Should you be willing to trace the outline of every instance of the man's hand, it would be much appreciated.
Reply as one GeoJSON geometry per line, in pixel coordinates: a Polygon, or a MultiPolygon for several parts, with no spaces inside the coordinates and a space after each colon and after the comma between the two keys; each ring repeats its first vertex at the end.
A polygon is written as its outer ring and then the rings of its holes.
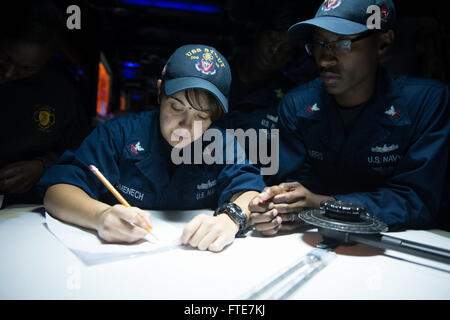
{"type": "Polygon", "coordinates": [[[302,220],[298,218],[298,213],[304,208],[318,208],[323,200],[328,200],[333,199],[332,197],[314,194],[298,182],[292,182],[288,183],[283,183],[277,186],[273,186],[265,189],[249,203],[249,208],[252,213],[250,223],[254,225],[257,231],[259,231],[264,235],[275,235],[281,230],[291,230],[296,228],[303,224],[302,220]]]}
{"type": "Polygon", "coordinates": [[[234,241],[236,235],[239,230],[239,226],[226,214],[220,214],[216,216],[212,216],[204,214],[200,214],[190,221],[184,228],[181,238],[182,243],[186,245],[188,244],[193,247],[197,247],[200,250],[209,250],[215,252],[219,252],[226,246],[234,241]]]}
{"type": "Polygon", "coordinates": [[[44,168],[43,164],[41,160],[31,160],[29,161],[23,161],[10,164],[6,166],[0,170],[0,193],[7,194],[19,194],[24,193],[31,189],[38,181],[44,173],[44,168]]]}
{"type": "Polygon", "coordinates": [[[322,201],[327,200],[334,200],[333,197],[315,194],[310,191],[298,182],[281,183],[279,187],[285,190],[285,192],[278,194],[273,197],[273,208],[277,209],[278,213],[296,213],[300,212],[304,208],[319,208],[322,201]]]}

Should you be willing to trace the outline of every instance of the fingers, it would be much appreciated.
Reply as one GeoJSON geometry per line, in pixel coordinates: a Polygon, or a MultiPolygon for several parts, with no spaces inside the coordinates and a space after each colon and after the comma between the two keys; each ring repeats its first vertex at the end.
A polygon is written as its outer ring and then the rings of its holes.
{"type": "Polygon", "coordinates": [[[222,236],[219,236],[216,240],[209,245],[208,250],[214,252],[218,252],[222,251],[225,246],[226,246],[233,241],[228,239],[227,241],[226,237],[222,236]]]}
{"type": "Polygon", "coordinates": [[[278,213],[276,209],[273,209],[269,211],[264,213],[252,213],[250,216],[250,222],[248,222],[252,225],[256,225],[262,223],[270,222],[271,221],[276,217],[278,213]]]}
{"type": "Polygon", "coordinates": [[[124,242],[131,243],[144,238],[147,234],[146,228],[149,222],[150,217],[148,213],[138,208],[134,207],[129,208],[122,205],[116,205],[106,210],[102,215],[102,221],[98,230],[100,237],[109,242],[124,242]]]}
{"type": "Polygon", "coordinates": [[[3,168],[1,171],[0,169],[0,180],[7,179],[12,177],[16,175],[20,172],[17,167],[11,167],[7,168],[3,168]]]}
{"type": "Polygon", "coordinates": [[[144,221],[146,231],[147,229],[147,227],[151,229],[152,228],[151,219],[151,213],[146,211],[140,210],[138,213],[144,221]]]}
{"type": "Polygon", "coordinates": [[[116,215],[130,224],[139,227],[145,230],[150,223],[149,219],[145,219],[149,215],[144,211],[136,207],[132,207],[128,208],[122,205],[115,205],[112,210],[116,215]]]}
{"type": "Polygon", "coordinates": [[[262,234],[266,236],[275,235],[281,228],[282,224],[282,220],[280,217],[276,217],[271,221],[267,223],[263,223],[256,225],[255,226],[256,230],[262,233],[262,234]]]}
{"type": "Polygon", "coordinates": [[[269,213],[274,211],[275,209],[278,214],[297,213],[301,211],[306,205],[305,199],[301,197],[301,200],[291,203],[275,203],[277,204],[271,202],[267,204],[264,208],[260,208],[260,210],[251,210],[252,214],[251,216],[253,222],[257,223],[262,222],[261,219],[267,218],[267,215],[272,215],[269,213]],[[257,219],[255,220],[253,218],[257,219]]]}
{"type": "Polygon", "coordinates": [[[304,222],[294,222],[290,223],[283,223],[280,230],[285,231],[290,231],[298,228],[304,225],[304,222]]]}
{"type": "Polygon", "coordinates": [[[207,250],[214,241],[220,236],[219,232],[213,232],[215,231],[209,232],[207,231],[206,236],[205,234],[202,238],[200,235],[196,241],[198,241],[198,244],[196,245],[192,245],[190,246],[196,247],[200,250],[202,251],[207,250]]]}
{"type": "Polygon", "coordinates": [[[286,192],[287,191],[283,188],[279,186],[274,186],[270,187],[267,187],[261,192],[259,196],[262,201],[267,201],[271,199],[276,195],[286,192]]]}
{"type": "Polygon", "coordinates": [[[298,227],[304,223],[299,219],[297,213],[288,213],[284,214],[277,211],[277,209],[274,209],[262,214],[256,213],[251,214],[251,224],[255,225],[255,230],[266,236],[272,236],[277,234],[281,230],[292,230],[298,227]]]}
{"type": "Polygon", "coordinates": [[[282,218],[278,216],[278,213],[276,209],[274,209],[262,214],[256,213],[251,214],[251,222],[255,227],[255,229],[265,235],[273,235],[277,233],[281,227],[282,222],[282,218]]]}
{"type": "Polygon", "coordinates": [[[21,183],[20,183],[22,178],[21,173],[20,166],[13,164],[14,165],[9,165],[0,170],[0,191],[4,193],[14,193],[18,191],[17,189],[20,188],[21,183]]]}
{"type": "Polygon", "coordinates": [[[264,202],[259,198],[261,197],[257,196],[250,201],[248,206],[250,211],[253,212],[263,212],[268,211],[266,210],[264,202]]]}
{"type": "Polygon", "coordinates": [[[273,207],[275,209],[281,214],[293,213],[297,213],[301,211],[305,206],[305,201],[303,200],[298,201],[293,203],[284,203],[274,204],[273,207]]]}
{"type": "Polygon", "coordinates": [[[304,225],[304,221],[302,220],[298,217],[298,213],[288,213],[286,214],[280,214],[281,219],[282,217],[283,222],[280,230],[284,231],[288,231],[293,230],[303,225],[304,225]]]}
{"type": "MultiPolygon", "coordinates": [[[[184,229],[182,236],[182,244],[188,244],[193,247],[198,247],[200,241],[204,239],[209,233],[209,232],[214,226],[211,220],[207,219],[200,215],[198,219],[194,223],[193,228],[184,229]],[[185,233],[186,230],[186,235],[185,233]]],[[[214,236],[209,236],[208,239],[210,239],[214,236]]],[[[209,244],[212,240],[207,243],[207,246],[209,246],[209,244]]],[[[206,244],[204,241],[203,245],[206,244]]]]}
{"type": "Polygon", "coordinates": [[[288,204],[303,200],[306,198],[306,191],[307,190],[302,187],[297,189],[293,189],[282,194],[279,194],[273,197],[272,202],[276,204],[279,203],[286,203],[288,204]]]}
{"type": "Polygon", "coordinates": [[[270,200],[275,196],[282,193],[286,192],[286,190],[278,186],[273,186],[271,187],[267,187],[257,196],[250,201],[249,206],[249,210],[252,212],[265,212],[269,210],[270,208],[268,207],[270,203],[269,200],[270,200]]]}
{"type": "Polygon", "coordinates": [[[18,175],[14,176],[11,176],[7,178],[0,180],[0,191],[4,193],[9,193],[13,194],[14,193],[18,193],[21,191],[23,184],[21,183],[23,179],[22,180],[22,176],[18,175]]]}
{"type": "Polygon", "coordinates": [[[23,161],[10,164],[6,166],[0,170],[0,192],[5,193],[17,194],[18,193],[23,193],[29,190],[39,179],[43,173],[43,166],[41,160],[33,160],[31,161],[23,161]]]}
{"type": "Polygon", "coordinates": [[[282,183],[278,186],[284,189],[289,190],[295,189],[300,187],[304,187],[298,182],[284,182],[286,183],[282,183]]]}
{"type": "Polygon", "coordinates": [[[199,215],[193,218],[184,228],[183,231],[181,238],[181,242],[186,245],[186,244],[190,244],[189,242],[194,234],[195,234],[201,225],[202,221],[202,215],[199,215]]]}
{"type": "Polygon", "coordinates": [[[298,214],[296,213],[288,213],[286,214],[281,214],[279,215],[281,218],[283,222],[294,222],[299,221],[298,214]]]}
{"type": "Polygon", "coordinates": [[[307,206],[307,201],[311,198],[313,194],[301,184],[297,182],[292,182],[288,183],[284,183],[280,184],[280,188],[285,190],[285,192],[277,194],[272,198],[271,202],[268,207],[270,209],[276,209],[281,214],[292,213],[296,213],[300,211],[307,206]]]}
{"type": "Polygon", "coordinates": [[[118,241],[124,241],[122,242],[132,243],[144,238],[148,233],[147,232],[145,228],[139,227],[135,225],[133,225],[121,219],[120,222],[122,224],[121,228],[116,229],[120,235],[118,238],[118,241]]]}
{"type": "Polygon", "coordinates": [[[182,234],[181,241],[183,244],[198,248],[200,250],[209,250],[215,252],[219,252],[227,245],[233,242],[236,232],[236,225],[227,215],[212,216],[200,214],[188,223],[185,227],[182,234]]]}

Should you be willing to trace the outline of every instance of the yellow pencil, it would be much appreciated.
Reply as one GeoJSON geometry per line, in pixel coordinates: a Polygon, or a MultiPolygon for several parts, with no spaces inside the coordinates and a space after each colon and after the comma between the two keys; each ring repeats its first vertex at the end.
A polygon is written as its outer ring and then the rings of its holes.
{"type": "MultiPolygon", "coordinates": [[[[96,175],[99,179],[108,189],[119,201],[121,204],[127,207],[132,207],[114,187],[103,175],[99,170],[98,168],[93,165],[89,165],[90,170],[96,175]]],[[[151,233],[151,228],[147,223],[146,231],[151,234],[151,235],[157,239],[158,239],[152,231],[151,233]]]]}

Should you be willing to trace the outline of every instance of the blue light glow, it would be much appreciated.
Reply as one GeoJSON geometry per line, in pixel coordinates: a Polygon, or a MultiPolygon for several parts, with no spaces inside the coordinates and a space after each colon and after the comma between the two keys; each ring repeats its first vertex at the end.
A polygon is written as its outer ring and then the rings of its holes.
{"type": "Polygon", "coordinates": [[[128,68],[122,68],[122,73],[125,78],[132,79],[137,77],[137,73],[136,69],[128,68]]]}
{"type": "Polygon", "coordinates": [[[135,68],[139,68],[140,66],[139,64],[131,62],[124,62],[123,65],[124,67],[135,68]]]}
{"type": "Polygon", "coordinates": [[[223,11],[219,7],[211,4],[197,3],[189,1],[172,1],[168,0],[164,1],[160,0],[120,0],[120,2],[133,5],[137,5],[155,7],[180,10],[201,12],[208,13],[217,13],[223,11]]]}

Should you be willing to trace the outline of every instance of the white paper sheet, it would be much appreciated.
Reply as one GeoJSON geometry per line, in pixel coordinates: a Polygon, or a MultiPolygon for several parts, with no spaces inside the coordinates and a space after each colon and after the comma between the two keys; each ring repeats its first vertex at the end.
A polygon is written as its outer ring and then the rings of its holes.
{"type": "Polygon", "coordinates": [[[180,228],[175,227],[164,221],[152,216],[152,229],[158,238],[157,240],[149,234],[144,239],[132,244],[116,244],[108,243],[99,238],[97,232],[70,224],[68,224],[54,218],[46,212],[46,223],[48,228],[62,243],[79,257],[87,265],[109,262],[127,258],[135,257],[140,255],[167,251],[181,246],[180,238],[182,231],[180,228]]]}

